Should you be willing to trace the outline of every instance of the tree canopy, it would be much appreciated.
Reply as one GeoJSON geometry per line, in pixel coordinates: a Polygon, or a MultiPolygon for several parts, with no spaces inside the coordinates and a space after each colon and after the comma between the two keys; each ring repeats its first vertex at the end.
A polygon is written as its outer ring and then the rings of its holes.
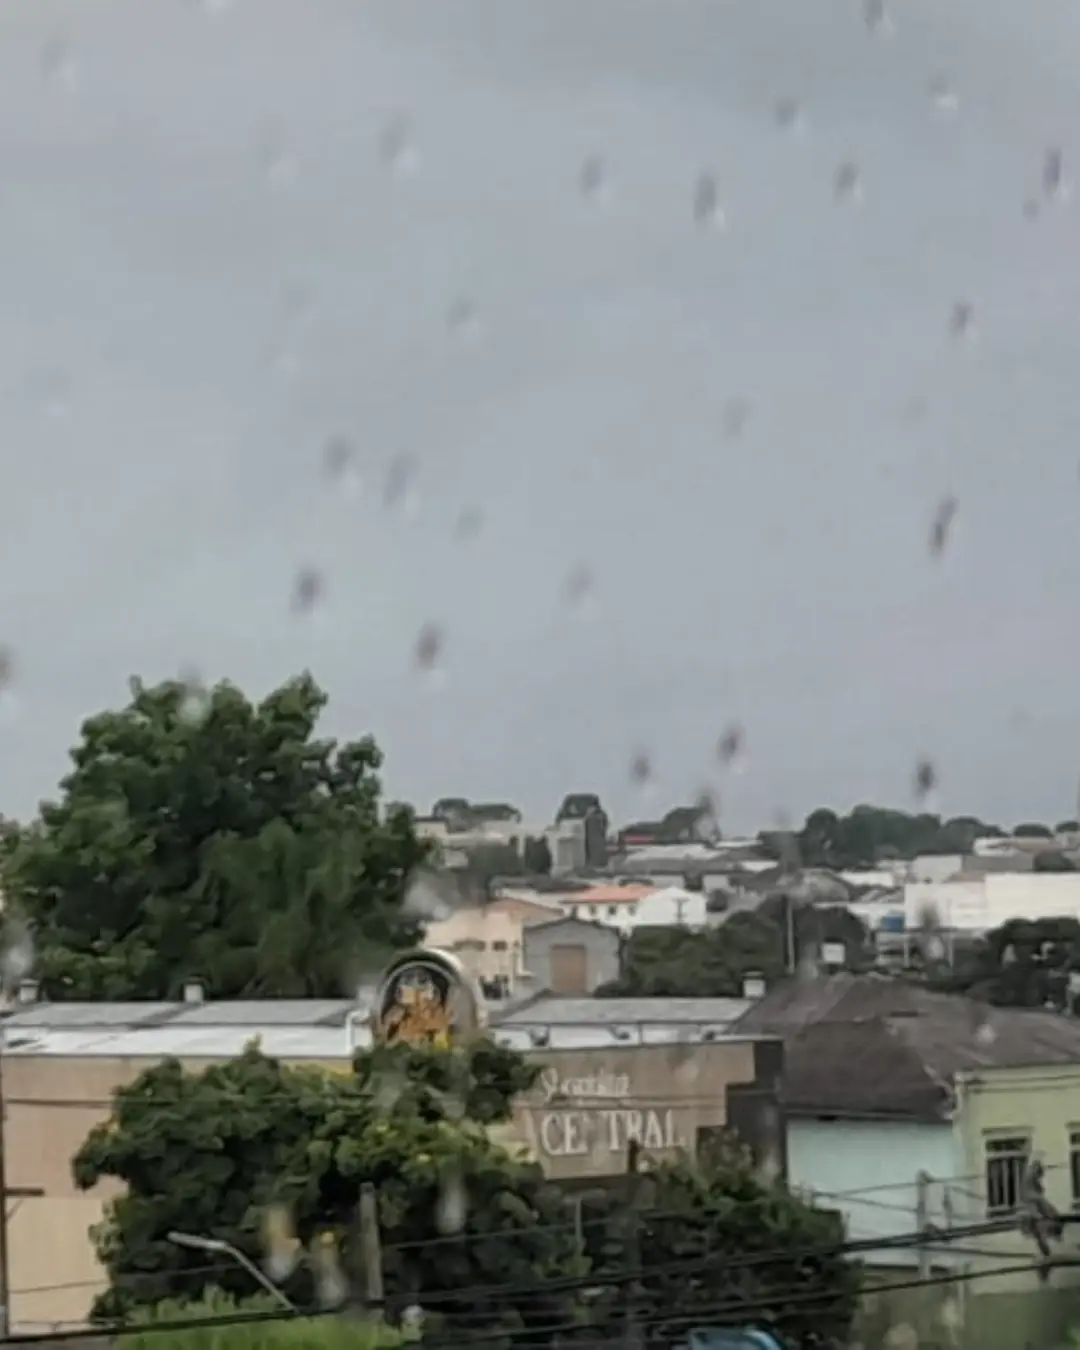
{"type": "Polygon", "coordinates": [[[117,1092],[112,1117],[94,1129],[72,1163],[75,1180],[84,1189],[109,1176],[126,1184],[96,1234],[97,1249],[112,1283],[94,1304],[94,1318],[108,1321],[171,1296],[197,1297],[210,1285],[238,1297],[252,1293],[251,1276],[236,1263],[207,1268],[206,1254],[169,1242],[173,1230],[224,1239],[267,1270],[299,1308],[325,1301],[317,1278],[329,1237],[339,1273],[339,1301],[360,1285],[357,1214],[361,1184],[376,1185],[386,1295],[390,1309],[400,1311],[423,1289],[425,1310],[452,1325],[537,1329],[573,1321],[576,1303],[572,1289],[544,1287],[555,1275],[574,1279],[584,1268],[561,1194],[546,1183],[538,1165],[519,1161],[489,1139],[484,1126],[508,1116],[512,1097],[529,1086],[538,1072],[513,1053],[482,1041],[462,1050],[382,1049],[359,1054],[353,1074],[284,1066],[252,1046],[238,1059],[195,1073],[168,1059],[117,1092]]]}
{"type": "Polygon", "coordinates": [[[769,855],[780,861],[794,861],[803,866],[842,868],[868,867],[886,858],[910,858],[923,854],[969,853],[976,838],[1002,836],[1001,830],[974,817],[962,816],[946,819],[927,813],[909,814],[902,811],[859,804],[846,816],[827,808],[819,808],[808,815],[801,829],[793,832],[766,831],[759,836],[759,843],[769,855]]]}
{"type": "Polygon", "coordinates": [[[427,857],[407,808],[381,806],[380,752],[371,738],[343,744],[314,736],[327,697],[308,674],[289,681],[257,703],[226,682],[202,693],[176,681],[149,688],[134,680],[128,706],[86,720],[58,801],[42,805],[40,819],[6,842],[3,882],[8,905],[36,929],[39,981],[48,998],[125,999],[176,997],[185,981],[199,978],[213,997],[352,995],[362,974],[379,966],[391,950],[416,942],[420,928],[404,907],[407,877],[427,857]]]}
{"type": "MultiPolygon", "coordinates": [[[[732,914],[723,925],[700,932],[674,926],[635,929],[625,941],[621,977],[598,988],[598,997],[741,997],[746,976],[761,975],[769,984],[782,977],[788,967],[787,920],[782,897],[766,899],[755,911],[732,914]]],[[[841,906],[795,906],[792,912],[795,944],[794,963],[819,957],[823,943],[843,943],[848,969],[856,969],[872,960],[869,935],[861,921],[841,906]]]]}
{"type": "Polygon", "coordinates": [[[1034,920],[1012,919],[967,949],[958,950],[952,966],[930,974],[936,985],[1001,1006],[1028,1008],[1049,1007],[1064,1011],[1080,1011],[1080,1000],[1070,985],[1070,976],[1080,972],[1080,921],[1065,917],[1034,920]]]}

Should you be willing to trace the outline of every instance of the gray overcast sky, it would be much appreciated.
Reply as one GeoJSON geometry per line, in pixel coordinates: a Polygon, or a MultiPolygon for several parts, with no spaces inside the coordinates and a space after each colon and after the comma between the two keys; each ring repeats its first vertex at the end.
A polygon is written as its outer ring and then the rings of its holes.
{"type": "Polygon", "coordinates": [[[597,790],[620,818],[719,786],[729,829],[861,799],[908,805],[915,760],[932,754],[943,778],[937,806],[1005,820],[1072,814],[1080,771],[1077,625],[1080,203],[1043,198],[1043,155],[1080,127],[1080,15],[1073,0],[900,0],[890,39],[871,32],[853,0],[84,0],[25,0],[0,14],[0,425],[4,464],[0,638],[17,653],[17,685],[0,729],[0,809],[23,814],[56,783],[81,717],[124,698],[129,673],[163,679],[190,665],[258,692],[306,665],[330,688],[332,732],[374,731],[387,752],[387,788],[426,807],[440,793],[507,798],[546,819],[566,790],[597,790]],[[340,433],[353,441],[363,490],[347,492],[322,473],[323,444],[340,433]],[[445,632],[441,688],[413,669],[415,635],[429,621],[445,632]],[[746,769],[726,782],[713,757],[717,735],[734,720],[746,725],[746,769]],[[326,576],[325,603],[306,621],[289,612],[294,576],[307,564],[326,576]],[[383,506],[386,466],[400,454],[417,462],[410,510],[383,506]],[[944,559],[928,557],[929,523],[948,493],[961,503],[944,559]],[[695,181],[714,172],[727,229],[694,222],[695,181]],[[388,127],[403,115],[413,128],[396,173],[383,153],[388,127]],[[638,746],[656,766],[651,801],[627,777],[638,746]],[[580,566],[596,578],[587,604],[567,603],[566,578],[580,566]],[[836,200],[837,172],[858,165],[863,202],[836,200]],[[581,168],[594,154],[604,161],[604,192],[582,193],[581,168]],[[949,335],[956,302],[974,306],[974,336],[949,335]],[[483,512],[478,538],[455,537],[462,509],[483,512]],[[781,100],[801,106],[802,134],[778,125],[781,100]],[[740,435],[724,431],[732,399],[750,408],[740,435]],[[475,325],[447,322],[459,297],[475,308],[475,325]]]}

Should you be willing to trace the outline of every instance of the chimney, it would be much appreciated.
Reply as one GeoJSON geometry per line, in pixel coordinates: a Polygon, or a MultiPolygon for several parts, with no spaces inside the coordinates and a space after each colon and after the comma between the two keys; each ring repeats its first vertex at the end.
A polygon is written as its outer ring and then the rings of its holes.
{"type": "Polygon", "coordinates": [[[187,1004],[202,1004],[205,1000],[205,987],[199,980],[190,980],[184,983],[182,995],[183,1002],[187,1004]]]}
{"type": "Polygon", "coordinates": [[[17,993],[17,1001],[21,1004],[29,1004],[34,1003],[38,1000],[39,986],[37,980],[25,979],[19,982],[17,993]]]}
{"type": "Polygon", "coordinates": [[[750,973],[745,976],[743,982],[743,998],[747,1000],[757,1000],[763,998],[767,991],[766,981],[761,974],[750,973]]]}

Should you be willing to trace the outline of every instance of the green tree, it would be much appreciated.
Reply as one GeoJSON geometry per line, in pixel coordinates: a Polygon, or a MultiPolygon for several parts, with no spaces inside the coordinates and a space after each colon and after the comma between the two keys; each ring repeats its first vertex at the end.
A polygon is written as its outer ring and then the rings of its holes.
{"type": "Polygon", "coordinates": [[[1013,838],[1040,838],[1049,839],[1053,837],[1052,831],[1044,824],[1036,822],[1024,822],[1016,826],[1012,832],[1013,838]]]}
{"type": "MultiPolygon", "coordinates": [[[[597,997],[742,997],[745,977],[759,974],[770,984],[782,978],[789,966],[786,901],[778,895],[764,900],[755,912],[737,912],[719,927],[700,932],[679,927],[643,928],[632,932],[624,945],[620,978],[599,987],[597,997]]],[[[843,906],[795,906],[791,914],[795,945],[794,960],[819,957],[824,943],[843,943],[847,967],[857,969],[868,966],[872,958],[869,934],[859,919],[843,906]]]]}
{"type": "Polygon", "coordinates": [[[527,872],[534,875],[550,875],[553,863],[551,852],[547,839],[543,836],[531,837],[526,838],[523,854],[524,866],[527,872]]]}
{"type": "Polygon", "coordinates": [[[341,745],[313,734],[327,697],[307,674],[254,703],[226,682],[199,696],[179,682],[149,688],[134,680],[129,706],[87,719],[60,794],[5,850],[3,883],[8,903],[36,929],[41,990],[50,998],[125,999],[176,997],[186,979],[200,978],[215,997],[351,994],[362,972],[378,967],[390,950],[415,942],[419,929],[403,907],[408,876],[427,857],[407,808],[381,809],[379,777],[380,753],[371,738],[341,745]]]}
{"type": "Polygon", "coordinates": [[[1058,821],[1054,828],[1054,834],[1059,835],[1080,833],[1080,821],[1073,819],[1058,821]]]}
{"type": "Polygon", "coordinates": [[[927,813],[912,814],[860,804],[844,817],[829,808],[819,808],[808,815],[802,828],[795,832],[765,831],[759,837],[759,845],[766,854],[789,866],[848,868],[870,867],[884,858],[913,858],[922,854],[969,853],[977,838],[1001,836],[1001,829],[969,816],[956,817],[943,821],[938,816],[927,813]]]}
{"type": "MultiPolygon", "coordinates": [[[[237,1060],[193,1074],[173,1060],[154,1066],[116,1094],[111,1118],[93,1130],[72,1163],[76,1184],[86,1189],[107,1176],[125,1183],[94,1238],[112,1285],[95,1303],[94,1316],[103,1321],[178,1294],[196,1298],[211,1285],[237,1297],[251,1294],[251,1278],[236,1265],[207,1270],[206,1255],[170,1244],[167,1234],[174,1229],[227,1240],[257,1263],[267,1260],[266,1217],[282,1208],[299,1251],[326,1251],[320,1236],[330,1233],[346,1284],[359,1282],[357,1211],[361,1183],[372,1182],[377,1191],[387,1297],[392,1311],[412,1302],[420,1289],[429,1314],[458,1330],[499,1327],[528,1333],[572,1323],[579,1314],[574,1280],[584,1272],[563,1196],[545,1182],[538,1166],[516,1160],[489,1138],[485,1127],[508,1116],[512,1097],[532,1084],[537,1072],[512,1052],[483,1041],[455,1051],[385,1048],[360,1054],[352,1074],[284,1066],[252,1047],[237,1060]]],[[[318,1297],[315,1260],[272,1271],[298,1306],[307,1307],[318,1297]]]]}
{"type": "Polygon", "coordinates": [[[663,1163],[639,1178],[638,1192],[630,1209],[593,1196],[585,1229],[597,1285],[611,1281],[603,1309],[615,1329],[623,1322],[631,1296],[637,1321],[650,1347],[679,1344],[693,1325],[752,1323],[772,1327],[789,1347],[847,1345],[861,1283],[860,1267],[842,1254],[845,1237],[842,1217],[835,1211],[820,1209],[788,1190],[780,1181],[764,1181],[745,1154],[728,1146],[695,1160],[663,1163]],[[631,1288],[625,1273],[638,1267],[640,1275],[631,1288]]]}
{"type": "Polygon", "coordinates": [[[1076,996],[1069,990],[1069,975],[1080,971],[1080,922],[1071,918],[1048,918],[1035,920],[1014,919],[989,933],[973,949],[959,952],[954,968],[941,973],[937,981],[939,987],[966,994],[999,1006],[1026,1008],[1052,1007],[1060,1010],[1079,1011],[1076,996]]]}

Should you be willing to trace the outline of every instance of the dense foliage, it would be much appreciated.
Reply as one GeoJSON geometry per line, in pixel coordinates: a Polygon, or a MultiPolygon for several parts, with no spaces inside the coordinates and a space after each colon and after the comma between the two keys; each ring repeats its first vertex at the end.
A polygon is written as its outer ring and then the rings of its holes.
{"type": "Polygon", "coordinates": [[[415,942],[419,929],[403,908],[406,879],[426,856],[407,809],[383,810],[380,801],[380,753],[371,739],[341,745],[313,734],[327,698],[311,678],[303,675],[254,703],[227,683],[202,693],[178,682],[147,688],[134,680],[128,707],[87,719],[59,800],[42,806],[41,819],[7,842],[4,883],[7,902],[35,927],[38,946],[37,977],[49,998],[122,999],[175,997],[186,980],[200,978],[213,996],[331,996],[353,993],[360,975],[381,965],[390,950],[415,942]]]}
{"type": "Polygon", "coordinates": [[[789,938],[794,937],[794,964],[815,959],[826,942],[843,943],[848,969],[857,969],[872,962],[869,934],[858,918],[842,907],[795,906],[790,917],[793,932],[789,932],[783,897],[765,900],[755,911],[734,913],[723,925],[700,932],[677,927],[640,928],[632,932],[624,944],[620,977],[596,990],[600,997],[741,997],[746,976],[762,975],[769,984],[781,978],[789,966],[789,938]]]}
{"type": "Polygon", "coordinates": [[[166,1301],[138,1312],[138,1329],[126,1333],[123,1344],[131,1350],[395,1350],[404,1343],[402,1335],[384,1322],[351,1319],[298,1317],[282,1319],[280,1303],[266,1294],[238,1300],[212,1288],[198,1299],[166,1301]]]}
{"type": "Polygon", "coordinates": [[[840,1214],[817,1208],[779,1183],[764,1180],[742,1151],[725,1148],[715,1155],[663,1164],[644,1175],[628,1206],[594,1197],[585,1227],[595,1280],[608,1286],[603,1312],[613,1328],[626,1324],[628,1311],[649,1346],[678,1344],[692,1326],[746,1324],[772,1328],[788,1346],[846,1345],[858,1302],[860,1267],[844,1255],[845,1231],[840,1214]]]}
{"type": "Polygon", "coordinates": [[[1070,976],[1080,975],[1080,921],[1065,917],[1034,920],[1013,919],[970,945],[954,951],[951,964],[929,970],[930,979],[940,988],[965,994],[999,1006],[1080,1011],[1080,996],[1070,985],[1070,976]]]}
{"type": "Polygon", "coordinates": [[[360,1054],[353,1074],[284,1066],[252,1047],[239,1059],[193,1074],[173,1060],[156,1065],[117,1093],[112,1117],[93,1131],[73,1161],[75,1181],[85,1188],[108,1176],[126,1184],[94,1237],[112,1287],[94,1303],[96,1319],[113,1319],[182,1291],[190,1298],[212,1284],[237,1297],[251,1293],[251,1276],[235,1263],[207,1269],[207,1255],[169,1242],[171,1230],[225,1239],[258,1263],[266,1258],[265,1215],[286,1212],[297,1244],[312,1257],[281,1273],[287,1293],[300,1307],[318,1299],[318,1262],[329,1233],[349,1288],[359,1281],[357,1210],[362,1182],[377,1186],[386,1292],[391,1308],[412,1304],[419,1289],[434,1324],[501,1326],[528,1332],[575,1319],[574,1291],[543,1286],[555,1276],[576,1277],[583,1269],[561,1195],[546,1183],[537,1165],[518,1160],[489,1140],[484,1125],[507,1117],[512,1097],[530,1085],[536,1074],[515,1054],[481,1041],[459,1052],[402,1048],[360,1054]]]}
{"type": "Polygon", "coordinates": [[[827,808],[819,808],[808,815],[801,829],[788,836],[778,832],[765,832],[758,838],[764,850],[779,861],[795,860],[801,866],[843,868],[868,867],[878,861],[891,858],[910,858],[926,854],[962,854],[970,852],[975,839],[1003,835],[1001,829],[968,815],[944,820],[930,813],[909,814],[902,811],[859,804],[847,815],[840,815],[827,808]]]}

